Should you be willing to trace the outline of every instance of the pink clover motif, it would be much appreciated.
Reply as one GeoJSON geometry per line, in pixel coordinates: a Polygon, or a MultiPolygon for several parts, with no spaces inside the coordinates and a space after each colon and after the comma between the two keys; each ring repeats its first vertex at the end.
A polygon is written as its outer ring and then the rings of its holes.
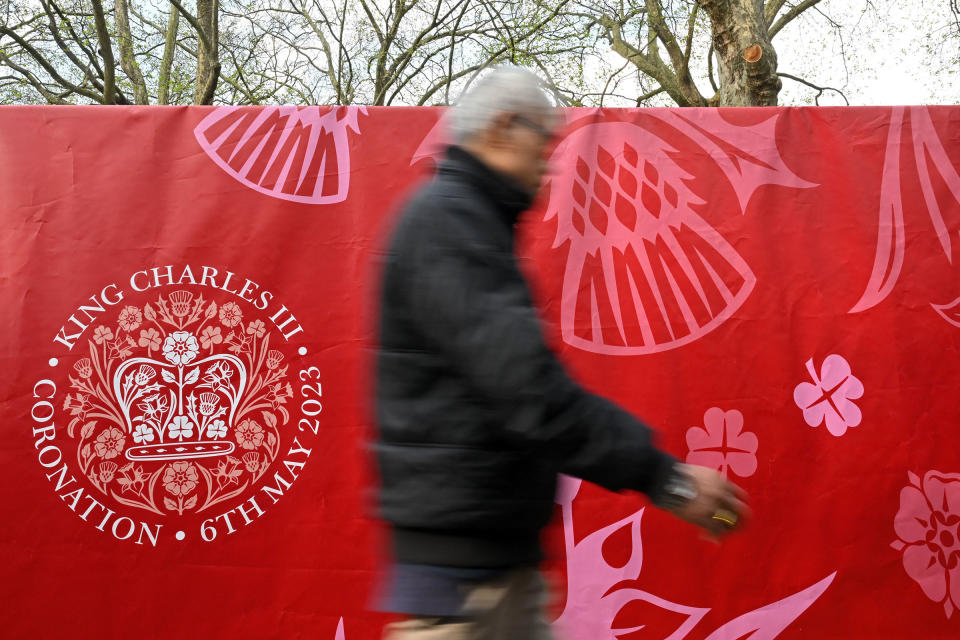
{"type": "Polygon", "coordinates": [[[754,474],[757,468],[756,452],[758,447],[758,439],[754,433],[742,431],[744,421],[742,413],[737,410],[724,411],[716,406],[707,410],[704,416],[704,427],[691,427],[686,434],[686,441],[690,451],[685,459],[687,463],[710,467],[718,470],[726,478],[729,471],[740,477],[748,477],[754,474]]]}
{"type": "Polygon", "coordinates": [[[809,426],[816,427],[824,422],[830,434],[838,437],[844,435],[847,429],[858,426],[862,419],[862,413],[853,400],[860,398],[864,392],[863,384],[859,379],[852,375],[849,363],[841,355],[831,354],[823,362],[818,376],[812,358],[805,363],[813,383],[803,382],[794,388],[794,401],[803,412],[804,419],[809,426]]]}
{"type": "Polygon", "coordinates": [[[942,604],[947,618],[960,606],[960,474],[930,470],[925,474],[922,482],[916,474],[908,473],[909,484],[900,491],[900,506],[894,521],[894,529],[898,539],[890,545],[902,553],[902,560],[905,571],[920,587],[931,601],[942,604]]]}

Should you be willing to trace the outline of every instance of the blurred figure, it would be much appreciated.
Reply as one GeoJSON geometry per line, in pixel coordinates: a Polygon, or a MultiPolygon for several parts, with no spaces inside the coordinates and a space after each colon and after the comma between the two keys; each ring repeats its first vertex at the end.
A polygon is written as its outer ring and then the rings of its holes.
{"type": "Polygon", "coordinates": [[[537,76],[520,68],[498,68],[475,84],[451,112],[454,145],[449,147],[435,177],[406,203],[388,250],[383,274],[376,392],[378,437],[375,447],[381,478],[380,511],[389,524],[394,559],[380,607],[410,617],[386,628],[389,640],[449,639],[544,640],[552,637],[542,609],[547,594],[537,566],[541,559],[540,532],[552,515],[558,472],[569,474],[614,490],[630,489],[647,493],[656,504],[718,536],[736,527],[745,508],[740,491],[713,470],[681,464],[652,444],[652,430],[613,403],[586,391],[572,381],[545,343],[529,291],[514,255],[514,227],[519,215],[531,205],[546,167],[545,156],[559,122],[537,76]]]}

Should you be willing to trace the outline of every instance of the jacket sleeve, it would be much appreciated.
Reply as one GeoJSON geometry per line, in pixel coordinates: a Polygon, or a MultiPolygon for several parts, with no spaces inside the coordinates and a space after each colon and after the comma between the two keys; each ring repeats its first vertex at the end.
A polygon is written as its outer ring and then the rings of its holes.
{"type": "Polygon", "coordinates": [[[569,377],[544,340],[540,322],[528,288],[512,254],[485,246],[463,233],[437,233],[435,228],[428,238],[421,237],[407,257],[410,315],[418,330],[438,349],[503,420],[504,438],[514,446],[533,449],[556,460],[559,470],[613,490],[632,489],[653,495],[662,485],[675,459],[654,447],[652,430],[612,402],[584,390],[569,377]]]}

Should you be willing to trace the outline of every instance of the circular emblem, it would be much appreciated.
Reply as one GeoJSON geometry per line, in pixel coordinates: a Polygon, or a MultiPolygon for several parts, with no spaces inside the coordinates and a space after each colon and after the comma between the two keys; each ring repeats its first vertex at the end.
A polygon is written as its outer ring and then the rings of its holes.
{"type": "Polygon", "coordinates": [[[302,329],[287,307],[275,303],[273,294],[248,279],[242,288],[207,266],[200,280],[188,265],[179,271],[169,267],[135,273],[125,288],[113,283],[79,307],[53,340],[70,351],[49,361],[56,373],[34,385],[32,414],[38,459],[58,494],[81,518],[119,539],[155,545],[167,535],[177,540],[199,537],[207,542],[250,524],[287,493],[307,461],[311,450],[307,437],[315,436],[319,421],[305,418],[295,421],[290,412],[315,416],[321,411],[319,371],[315,366],[291,371],[291,362],[307,350],[294,351],[289,338],[302,337],[302,329]],[[301,393],[294,397],[294,377],[301,393]]]}

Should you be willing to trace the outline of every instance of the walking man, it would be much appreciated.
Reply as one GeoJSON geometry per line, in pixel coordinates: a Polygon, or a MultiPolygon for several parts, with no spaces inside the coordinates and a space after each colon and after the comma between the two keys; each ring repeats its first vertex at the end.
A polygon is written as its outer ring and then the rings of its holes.
{"type": "Polygon", "coordinates": [[[614,403],[584,390],[570,378],[544,341],[538,316],[514,255],[514,227],[519,215],[530,206],[546,168],[545,154],[558,122],[538,77],[520,68],[499,68],[478,81],[451,113],[453,140],[433,179],[405,205],[387,252],[382,284],[376,399],[378,438],[375,447],[380,474],[379,504],[382,517],[389,523],[394,561],[382,608],[411,616],[387,628],[386,637],[395,640],[454,639],[545,640],[551,637],[542,609],[546,590],[537,568],[541,556],[539,534],[552,515],[558,473],[570,474],[610,489],[643,491],[659,506],[716,535],[735,528],[745,508],[740,490],[710,469],[682,464],[654,446],[652,430],[614,403]]]}

